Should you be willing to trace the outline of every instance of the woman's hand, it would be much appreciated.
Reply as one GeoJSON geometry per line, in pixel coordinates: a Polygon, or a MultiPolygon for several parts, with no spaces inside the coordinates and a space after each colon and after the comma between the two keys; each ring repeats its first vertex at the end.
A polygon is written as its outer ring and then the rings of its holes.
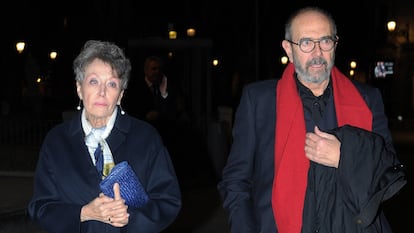
{"type": "Polygon", "coordinates": [[[102,193],[96,198],[86,205],[82,207],[81,212],[81,222],[92,220],[95,220],[110,224],[114,226],[119,227],[125,226],[128,222],[129,218],[129,214],[127,211],[128,207],[125,203],[120,194],[120,188],[118,183],[115,183],[113,188],[114,192],[114,198],[106,196],[102,193]]]}
{"type": "Polygon", "coordinates": [[[108,220],[109,223],[114,226],[118,227],[122,227],[128,224],[129,218],[129,214],[127,211],[128,207],[125,203],[125,200],[121,198],[120,192],[120,188],[118,183],[115,183],[113,188],[114,192],[114,198],[112,202],[108,203],[107,207],[109,208],[108,215],[109,215],[108,220]]]}

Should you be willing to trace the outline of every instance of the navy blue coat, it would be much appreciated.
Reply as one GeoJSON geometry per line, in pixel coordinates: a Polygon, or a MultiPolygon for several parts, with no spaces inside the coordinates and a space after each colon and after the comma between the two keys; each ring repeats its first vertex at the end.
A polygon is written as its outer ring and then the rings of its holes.
{"type": "Polygon", "coordinates": [[[91,159],[84,141],[85,136],[81,126],[80,112],[74,118],[55,127],[46,136],[41,149],[34,180],[34,193],[28,207],[30,217],[49,233],[64,233],[131,232],[160,232],[173,222],[181,209],[181,195],[177,178],[168,152],[164,146],[158,132],[147,123],[126,115],[118,114],[113,128],[107,139],[116,164],[122,161],[128,161],[142,183],[151,200],[141,209],[127,208],[130,215],[128,225],[122,228],[117,228],[105,223],[93,221],[80,222],[80,212],[82,207],[98,196],[101,191],[99,187],[100,177],[91,159]]]}
{"type": "MultiPolygon", "coordinates": [[[[233,132],[233,143],[227,163],[223,171],[223,179],[218,183],[218,188],[223,199],[223,206],[228,212],[230,229],[232,233],[254,232],[268,233],[277,232],[271,202],[274,172],[274,153],[276,110],[276,80],[266,80],[253,83],[245,87],[237,110],[233,132]]],[[[387,150],[392,159],[395,153],[384,110],[381,96],[378,90],[368,86],[355,83],[357,87],[373,114],[373,132],[344,132],[338,129],[336,135],[347,135],[354,136],[356,140],[343,142],[342,146],[357,151],[361,148],[369,149],[368,143],[374,146],[383,146],[376,151],[387,150]],[[357,136],[364,138],[367,134],[372,135],[372,140],[358,140],[357,136]]],[[[332,230],[331,226],[323,226],[319,228],[316,216],[310,216],[305,214],[313,214],[309,203],[305,203],[304,215],[304,224],[311,225],[312,230],[319,230],[323,233],[325,228],[332,230]]],[[[366,165],[366,174],[371,174],[373,168],[383,171],[398,164],[398,160],[387,159],[374,165],[385,166],[379,169],[370,164],[366,165]]],[[[374,208],[374,214],[378,213],[378,203],[395,194],[406,182],[401,180],[392,192],[380,197],[374,208]]],[[[348,170],[353,164],[343,165],[333,171],[328,171],[331,175],[337,171],[338,174],[352,172],[348,170]]],[[[373,187],[365,187],[359,190],[359,194],[365,190],[380,191],[374,186],[379,183],[367,183],[373,187]]],[[[365,174],[355,174],[352,180],[341,180],[347,185],[354,185],[346,181],[354,182],[365,174]]],[[[326,202],[322,198],[323,211],[335,205],[326,202]]],[[[326,187],[320,185],[328,185],[325,181],[321,181],[316,188],[321,188],[321,194],[326,187]]],[[[310,191],[308,186],[306,201],[313,201],[308,198],[315,197],[315,194],[310,195],[310,191]]],[[[358,216],[361,206],[356,206],[355,218],[363,216],[358,216]]],[[[321,219],[327,222],[336,223],[341,220],[335,220],[321,219]]],[[[321,175],[320,172],[330,168],[319,168],[316,175],[321,175]]],[[[361,223],[361,230],[372,222],[372,218],[370,223],[361,223]]],[[[334,218],[339,217],[328,213],[322,213],[334,218]]],[[[360,200],[357,204],[362,205],[367,203],[360,200]]],[[[337,199],[335,203],[347,204],[337,199]]],[[[332,179],[337,180],[345,177],[340,176],[332,179]]],[[[365,160],[369,160],[372,156],[367,155],[365,160]]],[[[348,186],[341,186],[340,188],[349,189],[348,186]]],[[[342,198],[337,195],[331,198],[342,198]]],[[[321,198],[320,194],[316,194],[317,198],[321,198]]],[[[397,173],[398,177],[401,177],[401,173],[397,173]]],[[[315,170],[311,167],[310,172],[315,170]]],[[[399,178],[394,177],[394,181],[399,178]]],[[[313,163],[312,167],[317,166],[313,163]]],[[[342,149],[343,153],[347,152],[342,149]]],[[[334,226],[344,229],[339,226],[334,226]]]]}

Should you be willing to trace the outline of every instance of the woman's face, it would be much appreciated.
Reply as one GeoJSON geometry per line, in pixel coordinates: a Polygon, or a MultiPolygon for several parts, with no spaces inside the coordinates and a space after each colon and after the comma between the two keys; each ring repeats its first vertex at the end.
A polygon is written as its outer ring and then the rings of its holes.
{"type": "Polygon", "coordinates": [[[116,73],[109,64],[105,63],[99,59],[95,59],[92,63],[87,66],[85,70],[85,77],[82,83],[77,82],[77,92],[80,99],[82,99],[86,114],[86,118],[91,122],[92,126],[101,126],[105,125],[111,116],[118,103],[119,105],[123,95],[123,90],[121,90],[121,83],[116,73]]]}

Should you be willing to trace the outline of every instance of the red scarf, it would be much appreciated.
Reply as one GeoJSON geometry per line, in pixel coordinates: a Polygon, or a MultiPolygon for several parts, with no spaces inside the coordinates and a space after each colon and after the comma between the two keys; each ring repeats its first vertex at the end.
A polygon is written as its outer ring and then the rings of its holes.
{"type": "MultiPolygon", "coordinates": [[[[279,233],[300,233],[302,226],[302,217],[307,181],[307,177],[309,165],[309,161],[305,156],[304,148],[305,144],[305,136],[306,130],[303,109],[303,105],[297,89],[294,74],[294,65],[290,63],[286,68],[282,76],[277,85],[276,110],[275,149],[275,170],[272,194],[272,203],[275,219],[279,233]]],[[[345,76],[334,66],[331,73],[334,101],[338,126],[342,126],[348,124],[372,131],[372,114],[359,92],[349,79],[345,76]]]]}

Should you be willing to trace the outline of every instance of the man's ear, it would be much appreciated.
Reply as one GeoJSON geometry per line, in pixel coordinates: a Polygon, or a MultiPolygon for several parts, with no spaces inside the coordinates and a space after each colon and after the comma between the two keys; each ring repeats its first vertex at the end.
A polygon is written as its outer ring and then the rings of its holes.
{"type": "Polygon", "coordinates": [[[285,52],[289,59],[289,61],[293,61],[292,54],[292,45],[289,41],[285,40],[282,41],[282,46],[285,52]]]}

